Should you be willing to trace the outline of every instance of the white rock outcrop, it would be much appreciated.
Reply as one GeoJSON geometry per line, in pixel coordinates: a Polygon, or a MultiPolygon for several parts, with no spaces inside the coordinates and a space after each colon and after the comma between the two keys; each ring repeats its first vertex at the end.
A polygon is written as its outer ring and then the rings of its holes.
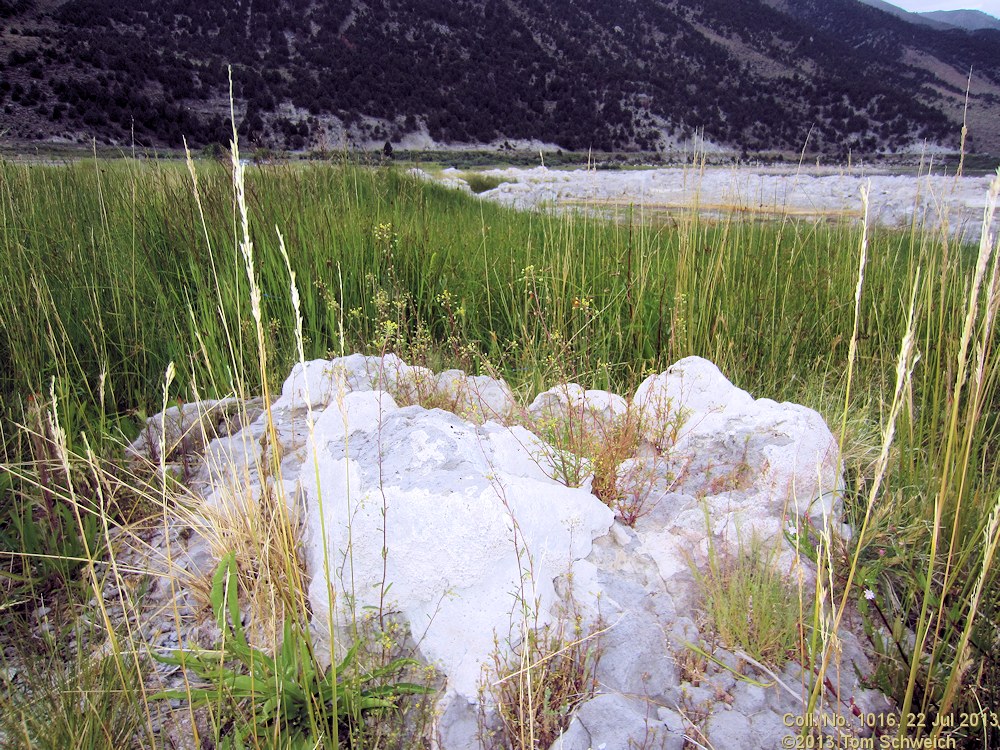
{"type": "Polygon", "coordinates": [[[570,438],[571,442],[582,444],[588,441],[595,443],[609,438],[616,423],[625,417],[628,410],[628,403],[622,396],[601,390],[587,390],[575,383],[565,383],[553,387],[537,395],[527,409],[528,415],[544,434],[561,435],[570,438]]]}
{"type": "Polygon", "coordinates": [[[126,455],[132,458],[142,458],[159,461],[162,452],[165,461],[171,461],[174,457],[196,453],[202,450],[208,441],[219,436],[224,436],[242,429],[244,416],[248,413],[254,418],[260,413],[260,400],[243,405],[236,397],[219,400],[209,399],[177,404],[148,419],[145,427],[140,434],[126,449],[126,455]]]}
{"type": "Polygon", "coordinates": [[[654,491],[660,491],[654,514],[658,522],[636,525],[644,533],[644,550],[654,558],[665,580],[686,569],[692,560],[705,564],[710,533],[717,544],[734,551],[755,539],[766,547],[779,547],[778,561],[787,573],[800,573],[794,548],[780,542],[788,529],[843,533],[840,523],[842,486],[839,445],[819,413],[801,405],[754,398],[727,380],[712,362],[691,356],[646,379],[637,389],[632,403],[639,411],[648,457],[641,459],[652,465],[661,479],[654,491]]]}
{"type": "Polygon", "coordinates": [[[562,486],[543,473],[536,459],[543,452],[537,438],[522,428],[489,423],[479,427],[451,413],[414,406],[400,409],[385,391],[349,392],[318,416],[308,461],[299,476],[305,504],[305,554],[312,581],[309,594],[316,620],[323,623],[330,605],[327,585],[356,607],[378,607],[384,587],[391,587],[388,597],[404,616],[424,655],[447,674],[449,689],[474,702],[482,669],[494,648],[494,633],[502,640],[511,632],[512,612],[520,611],[519,598],[545,622],[556,599],[553,581],[590,553],[592,540],[607,533],[613,520],[611,511],[587,491],[562,486]],[[323,529],[328,557],[324,559],[323,529]]]}
{"type": "MultiPolygon", "coordinates": [[[[706,715],[701,731],[723,744],[742,732],[746,748],[770,748],[786,732],[781,716],[801,710],[786,690],[736,680],[728,670],[709,665],[696,685],[682,667],[691,644],[703,644],[701,594],[694,570],[706,568],[710,550],[729,555],[753,541],[768,551],[791,584],[810,595],[811,564],[797,554],[789,526],[814,535],[841,533],[841,491],[838,445],[819,414],[805,407],[755,398],[732,385],[711,362],[691,356],[643,382],[631,399],[566,383],[543,393],[522,412],[503,381],[412,367],[393,356],[353,356],[296,365],[269,412],[236,433],[217,437],[204,447],[190,485],[211,506],[254,501],[276,476],[261,480],[260,466],[279,467],[282,494],[302,519],[302,546],[315,625],[342,624],[366,608],[388,607],[406,622],[422,656],[447,679],[435,733],[442,750],[478,748],[476,710],[483,671],[497,647],[506,651],[522,637],[522,611],[541,626],[569,608],[591,625],[608,628],[601,637],[597,697],[584,704],[554,748],[585,750],[590,746],[680,748],[690,730],[685,716],[706,715]],[[638,504],[631,529],[590,491],[592,476],[569,488],[554,479],[553,456],[565,455],[527,429],[495,421],[519,411],[538,421],[570,424],[598,440],[626,422],[638,431],[637,449],[618,466],[619,490],[638,504]]],[[[846,664],[834,682],[864,711],[885,709],[884,699],[860,688],[854,670],[870,670],[858,639],[844,631],[839,637],[846,664]]],[[[786,685],[807,679],[791,667],[781,676],[786,685]]],[[[717,648],[715,657],[737,664],[733,654],[717,648]]]]}

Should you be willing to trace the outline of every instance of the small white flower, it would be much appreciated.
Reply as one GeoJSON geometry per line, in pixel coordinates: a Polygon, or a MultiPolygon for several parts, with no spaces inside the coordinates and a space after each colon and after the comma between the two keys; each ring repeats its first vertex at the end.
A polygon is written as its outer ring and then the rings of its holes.
{"type": "Polygon", "coordinates": [[[875,592],[869,588],[864,589],[864,595],[867,600],[872,601],[876,598],[875,592]]]}

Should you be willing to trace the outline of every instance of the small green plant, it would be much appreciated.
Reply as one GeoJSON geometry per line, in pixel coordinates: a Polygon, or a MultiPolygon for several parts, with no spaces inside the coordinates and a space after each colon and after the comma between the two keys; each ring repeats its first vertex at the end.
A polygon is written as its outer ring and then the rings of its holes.
{"type": "Polygon", "coordinates": [[[787,604],[798,599],[788,583],[776,570],[773,564],[773,552],[766,551],[756,538],[733,554],[719,553],[709,535],[708,570],[703,572],[693,566],[693,574],[703,590],[705,613],[726,648],[742,650],[757,661],[780,668],[797,649],[799,642],[799,609],[787,604]]]}
{"type": "Polygon", "coordinates": [[[598,495],[600,473],[596,472],[592,491],[614,511],[621,522],[634,528],[639,519],[651,511],[657,501],[653,488],[660,475],[654,461],[634,460],[620,465],[615,469],[614,482],[611,487],[603,486],[605,491],[612,490],[607,496],[598,495]]]}
{"type": "Polygon", "coordinates": [[[282,642],[274,656],[249,645],[243,628],[237,594],[238,585],[235,555],[229,554],[222,559],[214,575],[211,596],[214,615],[223,635],[219,650],[176,651],[172,656],[156,656],[158,660],[190,670],[209,683],[205,686],[161,691],[151,698],[187,700],[194,706],[216,706],[233,710],[230,718],[217,724],[220,748],[241,748],[267,740],[270,746],[291,750],[321,747],[353,747],[366,717],[396,708],[401,697],[430,693],[425,685],[392,681],[407,668],[417,664],[413,659],[397,659],[372,671],[361,671],[355,661],[361,642],[355,643],[340,662],[327,669],[319,663],[306,629],[290,618],[286,620],[282,642]]]}
{"type": "Polygon", "coordinates": [[[591,411],[585,404],[564,407],[527,422],[528,427],[544,440],[542,454],[537,460],[551,477],[570,487],[580,486],[592,474],[591,492],[613,510],[622,522],[631,527],[654,506],[653,487],[659,479],[673,480],[664,462],[685,418],[683,410],[672,410],[669,403],[665,407],[638,409],[633,403],[622,413],[608,419],[591,411]],[[649,449],[645,458],[638,458],[645,443],[649,449]]]}
{"type": "Polygon", "coordinates": [[[528,426],[543,440],[540,454],[534,458],[549,476],[567,487],[580,487],[592,472],[591,462],[588,457],[593,452],[592,439],[583,426],[582,420],[564,419],[550,415],[528,422],[528,426]]]}
{"type": "Polygon", "coordinates": [[[593,441],[591,463],[594,474],[592,492],[614,511],[623,524],[634,527],[640,518],[651,511],[655,500],[653,496],[655,483],[661,478],[672,480],[672,476],[663,464],[663,459],[673,441],[668,442],[662,435],[667,429],[656,414],[656,443],[653,457],[640,459],[636,458],[643,440],[643,433],[647,420],[642,412],[631,405],[627,411],[602,430],[597,440],[593,441]]]}
{"type": "Polygon", "coordinates": [[[487,746],[527,750],[550,747],[569,725],[576,707],[594,695],[597,684],[596,671],[600,656],[599,630],[585,632],[581,617],[575,613],[563,613],[550,627],[531,623],[507,656],[501,654],[500,643],[496,643],[488,675],[493,678],[484,684],[482,691],[492,699],[499,721],[499,729],[491,735],[485,730],[487,746]]]}
{"type": "Polygon", "coordinates": [[[617,468],[623,461],[634,456],[639,444],[638,420],[629,413],[606,430],[599,440],[595,441],[593,462],[594,478],[592,486],[593,494],[611,507],[615,507],[628,491],[625,480],[617,468]]]}

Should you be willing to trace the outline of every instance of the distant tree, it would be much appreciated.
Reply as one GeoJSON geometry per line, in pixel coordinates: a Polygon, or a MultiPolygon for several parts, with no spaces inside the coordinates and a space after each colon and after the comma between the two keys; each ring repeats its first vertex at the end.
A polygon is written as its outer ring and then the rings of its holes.
{"type": "Polygon", "coordinates": [[[258,112],[248,110],[246,115],[240,125],[239,130],[240,134],[252,139],[258,135],[263,129],[263,122],[258,112]]]}
{"type": "Polygon", "coordinates": [[[218,160],[222,161],[226,154],[226,150],[219,142],[211,142],[202,148],[201,155],[204,159],[218,160]]]}
{"type": "Polygon", "coordinates": [[[390,142],[386,141],[384,145],[382,150],[383,154],[386,158],[392,159],[394,151],[392,146],[390,142]]]}
{"type": "Polygon", "coordinates": [[[100,109],[93,105],[90,105],[83,115],[82,119],[85,125],[92,127],[100,127],[105,125],[107,121],[105,113],[100,109]]]}

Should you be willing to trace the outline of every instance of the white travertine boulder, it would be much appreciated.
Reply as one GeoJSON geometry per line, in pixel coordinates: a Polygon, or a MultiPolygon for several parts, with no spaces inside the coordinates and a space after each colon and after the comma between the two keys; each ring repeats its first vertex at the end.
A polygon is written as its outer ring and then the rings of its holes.
{"type": "Polygon", "coordinates": [[[730,495],[735,491],[749,492],[768,507],[811,518],[821,525],[835,511],[841,487],[838,444],[821,416],[813,410],[797,404],[775,402],[767,398],[756,399],[731,384],[712,362],[696,357],[687,357],[660,374],[647,378],[637,390],[633,401],[643,416],[644,438],[666,452],[674,478],[673,489],[697,496],[730,495]]]}
{"type": "Polygon", "coordinates": [[[694,554],[696,564],[706,562],[710,536],[730,551],[756,540],[767,548],[779,547],[778,564],[786,573],[800,573],[796,551],[782,539],[790,527],[840,532],[842,484],[839,445],[822,418],[816,411],[800,405],[755,398],[732,385],[710,361],[691,356],[641,383],[633,402],[641,412],[645,441],[654,446],[661,478],[657,508],[642,525],[645,548],[657,561],[665,578],[687,569],[694,554]]]}
{"type": "Polygon", "coordinates": [[[401,377],[405,377],[413,371],[426,368],[412,368],[394,354],[387,354],[381,357],[353,354],[331,360],[318,359],[295,364],[289,376],[284,382],[281,395],[274,405],[275,410],[294,410],[305,409],[310,406],[315,410],[323,410],[340,392],[367,391],[376,388],[388,389],[401,377]]]}
{"type": "Polygon", "coordinates": [[[508,422],[516,410],[518,405],[509,386],[502,380],[483,375],[471,376],[460,370],[452,369],[437,374],[435,381],[437,392],[454,405],[453,411],[471,421],[478,423],[489,421],[508,422]]]}
{"type": "MultiPolygon", "coordinates": [[[[319,634],[331,619],[336,628],[367,608],[389,607],[405,621],[421,656],[436,666],[447,682],[435,726],[437,748],[455,750],[479,747],[477,715],[490,715],[489,697],[479,690],[495,649],[508,650],[522,637],[521,618],[525,610],[540,627],[568,610],[582,617],[582,626],[601,629],[597,695],[583,703],[554,747],[575,750],[599,746],[679,747],[689,731],[683,715],[705,715],[703,727],[717,747],[743,735],[746,747],[769,748],[784,732],[781,717],[799,709],[785,691],[735,679],[730,667],[707,666],[697,685],[683,666],[693,644],[738,667],[738,657],[702,638],[703,595],[693,569],[706,570],[709,551],[731,556],[752,542],[773,553],[773,563],[808,597],[810,565],[788,540],[790,522],[815,533],[842,531],[838,445],[819,414],[802,406],[755,398],[732,385],[711,362],[690,356],[642,383],[630,403],[618,395],[565,383],[538,396],[527,411],[541,434],[559,434],[552,424],[581,428],[596,445],[625,420],[640,431],[639,447],[617,467],[618,491],[635,493],[635,527],[626,527],[589,491],[590,477],[573,489],[550,477],[567,478],[551,464],[567,452],[519,426],[500,424],[517,406],[504,381],[409,366],[397,357],[352,356],[296,366],[269,412],[235,434],[221,435],[205,446],[190,484],[209,508],[237,510],[268,492],[280,492],[302,520],[302,551],[310,582],[310,603],[319,634]]],[[[835,682],[865,711],[885,708],[859,684],[856,673],[870,669],[856,636],[840,633],[844,665],[835,682]]],[[[580,461],[581,473],[593,470],[589,460],[580,461]]]]}
{"type": "Polygon", "coordinates": [[[251,421],[260,413],[259,401],[252,401],[245,405],[235,397],[219,400],[207,399],[177,404],[146,420],[146,424],[140,434],[125,450],[129,457],[159,461],[161,449],[166,459],[171,460],[176,456],[200,452],[208,442],[218,436],[224,436],[241,428],[249,413],[251,421]]]}
{"type": "Polygon", "coordinates": [[[528,413],[536,423],[542,424],[558,430],[568,427],[597,441],[607,437],[615,423],[626,414],[628,407],[626,400],[619,395],[600,390],[587,390],[575,383],[563,383],[555,386],[539,394],[528,407],[528,413]]]}
{"type": "Polygon", "coordinates": [[[513,606],[524,599],[544,623],[556,599],[552,581],[589,553],[593,539],[608,532],[613,513],[586,490],[567,488],[545,476],[534,455],[542,452],[537,438],[521,428],[488,423],[479,427],[448,412],[411,407],[399,409],[387,392],[349,392],[317,418],[313,446],[317,461],[304,466],[299,477],[305,501],[305,558],[313,582],[309,591],[316,621],[322,623],[329,608],[328,584],[341,597],[339,603],[352,602],[355,607],[378,606],[383,586],[391,585],[390,598],[408,622],[423,654],[447,674],[449,689],[471,702],[475,700],[482,667],[495,647],[494,634],[503,642],[511,631],[513,606]],[[329,558],[325,560],[321,528],[325,528],[329,558]]]}

